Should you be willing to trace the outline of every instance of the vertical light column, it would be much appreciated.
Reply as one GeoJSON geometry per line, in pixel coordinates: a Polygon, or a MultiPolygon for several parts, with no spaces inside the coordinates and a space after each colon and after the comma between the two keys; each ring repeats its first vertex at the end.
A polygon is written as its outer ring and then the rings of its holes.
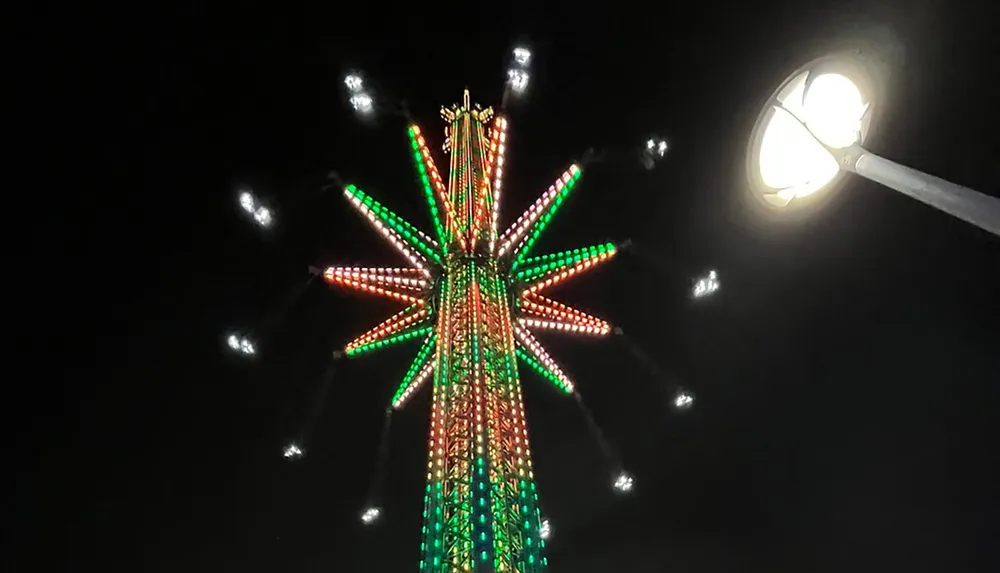
{"type": "Polygon", "coordinates": [[[499,209],[502,192],[503,176],[505,159],[507,122],[506,118],[498,115],[495,119],[493,135],[493,140],[490,145],[490,154],[496,156],[488,161],[492,167],[492,171],[489,175],[492,179],[493,203],[492,201],[490,232],[489,253],[494,255],[498,237],[499,209]]]}
{"type": "Polygon", "coordinates": [[[446,302],[450,299],[451,283],[451,273],[442,276],[437,329],[438,344],[435,356],[435,373],[428,447],[427,484],[425,490],[421,549],[422,557],[419,567],[421,571],[448,571],[442,567],[444,554],[445,528],[447,523],[445,493],[445,454],[449,447],[447,428],[447,414],[449,407],[449,355],[451,331],[448,327],[450,320],[450,310],[446,302]]]}
{"type": "MultiPolygon", "coordinates": [[[[507,411],[504,430],[504,445],[506,465],[504,479],[508,497],[503,517],[498,519],[506,534],[508,545],[502,555],[498,553],[506,562],[498,562],[497,571],[514,571],[529,573],[544,571],[547,567],[547,559],[544,555],[545,542],[540,538],[539,531],[541,522],[531,457],[531,453],[519,378],[516,367],[514,332],[508,304],[500,304],[504,357],[507,379],[502,398],[507,411]]],[[[495,277],[500,302],[507,300],[506,286],[500,277],[495,277]]]]}

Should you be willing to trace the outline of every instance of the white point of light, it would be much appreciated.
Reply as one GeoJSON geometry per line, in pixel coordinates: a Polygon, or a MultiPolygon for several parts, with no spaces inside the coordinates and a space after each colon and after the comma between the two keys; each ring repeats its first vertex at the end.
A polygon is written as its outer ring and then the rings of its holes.
{"type": "Polygon", "coordinates": [[[350,74],[345,77],[345,84],[347,87],[347,89],[353,93],[358,92],[362,89],[363,84],[362,80],[358,75],[350,74]]]}
{"type": "Polygon", "coordinates": [[[824,145],[838,149],[855,144],[860,140],[862,123],[867,107],[857,86],[848,78],[839,74],[822,74],[814,79],[807,93],[805,89],[808,72],[804,71],[787,85],[777,97],[781,105],[775,107],[761,139],[759,157],[760,176],[763,183],[774,190],[779,203],[786,204],[793,199],[810,195],[826,186],[839,172],[837,161],[824,145]]]}
{"type": "Polygon", "coordinates": [[[262,206],[257,209],[253,214],[255,221],[262,227],[269,227],[272,222],[272,216],[270,210],[267,208],[262,206]]]}
{"type": "Polygon", "coordinates": [[[543,519],[540,525],[539,532],[539,537],[544,540],[549,539],[552,533],[550,521],[547,519],[543,519]]]}
{"type": "Polygon", "coordinates": [[[694,397],[691,393],[681,389],[676,394],[673,400],[673,404],[675,408],[682,410],[690,408],[694,402],[694,397]]]}
{"type": "Polygon", "coordinates": [[[290,443],[283,451],[283,456],[287,459],[296,459],[302,457],[304,454],[303,450],[295,443],[290,443]]]}
{"type": "Polygon", "coordinates": [[[379,517],[381,513],[380,509],[376,507],[369,507],[362,513],[361,520],[365,525],[369,525],[375,522],[379,517]]]}
{"type": "Polygon", "coordinates": [[[253,213],[255,209],[255,201],[253,195],[247,191],[242,191],[239,196],[239,201],[242,208],[249,213],[253,213]]]}
{"type": "Polygon", "coordinates": [[[630,492],[634,486],[634,479],[630,475],[623,471],[616,478],[614,484],[614,488],[620,492],[625,493],[630,492]]]}
{"type": "Polygon", "coordinates": [[[255,347],[251,341],[245,337],[239,340],[239,348],[242,353],[246,355],[254,355],[256,351],[255,347]]]}
{"type": "Polygon", "coordinates": [[[352,108],[360,113],[365,114],[370,113],[373,108],[373,99],[366,93],[358,93],[351,96],[350,101],[352,108]]]}
{"type": "Polygon", "coordinates": [[[649,138],[645,144],[645,151],[650,156],[662,158],[668,149],[668,144],[665,140],[656,138],[649,138]]]}
{"type": "Polygon", "coordinates": [[[518,65],[523,66],[527,66],[529,62],[531,57],[531,52],[527,49],[522,47],[518,47],[513,50],[514,58],[518,65]]]}
{"type": "Polygon", "coordinates": [[[240,336],[236,334],[229,334],[226,339],[227,346],[233,351],[246,355],[255,355],[256,349],[252,342],[248,338],[240,336]]]}
{"type": "Polygon", "coordinates": [[[529,75],[527,71],[518,69],[510,69],[508,72],[508,78],[511,86],[515,93],[521,93],[526,89],[529,79],[529,75]]]}
{"type": "Polygon", "coordinates": [[[716,270],[710,270],[706,276],[698,279],[694,285],[692,293],[695,298],[702,298],[713,294],[719,290],[721,286],[716,270]]]}

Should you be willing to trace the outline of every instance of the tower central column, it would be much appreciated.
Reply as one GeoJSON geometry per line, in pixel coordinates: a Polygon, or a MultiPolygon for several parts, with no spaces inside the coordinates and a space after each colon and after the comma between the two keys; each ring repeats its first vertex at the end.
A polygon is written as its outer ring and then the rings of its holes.
{"type": "Polygon", "coordinates": [[[437,342],[425,499],[421,570],[435,572],[494,571],[531,573],[545,570],[544,541],[539,536],[540,517],[519,379],[506,285],[493,259],[462,254],[447,261],[452,270],[443,274],[436,299],[438,311],[437,342]]]}

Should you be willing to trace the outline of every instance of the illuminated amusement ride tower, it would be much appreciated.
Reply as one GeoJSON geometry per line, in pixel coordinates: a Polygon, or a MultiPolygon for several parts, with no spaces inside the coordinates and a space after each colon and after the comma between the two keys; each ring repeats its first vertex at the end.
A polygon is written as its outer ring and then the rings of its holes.
{"type": "Polygon", "coordinates": [[[502,234],[498,229],[508,122],[503,115],[471,103],[467,89],[462,102],[440,111],[446,123],[444,146],[450,165],[447,182],[440,175],[421,129],[411,124],[408,130],[413,155],[433,221],[433,237],[421,232],[354,185],[344,186],[345,197],[409,262],[405,268],[327,268],[323,274],[327,282],[402,301],[407,307],[348,344],[344,353],[354,356],[410,340],[423,342],[392,400],[392,407],[398,409],[433,375],[433,400],[429,435],[420,570],[434,572],[472,571],[539,572],[548,567],[517,365],[518,358],[566,394],[575,393],[573,384],[533,336],[532,330],[544,329],[601,336],[612,331],[608,323],[546,297],[546,289],[613,257],[617,247],[610,243],[542,256],[529,256],[538,239],[581,176],[581,167],[572,164],[525,213],[502,234]]]}

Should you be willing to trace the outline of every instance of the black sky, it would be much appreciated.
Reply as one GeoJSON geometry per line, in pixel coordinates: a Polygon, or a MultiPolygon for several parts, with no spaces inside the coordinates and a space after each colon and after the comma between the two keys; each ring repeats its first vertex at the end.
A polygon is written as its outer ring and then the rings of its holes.
{"type": "Polygon", "coordinates": [[[559,293],[621,326],[672,376],[698,393],[698,408],[681,418],[668,409],[666,382],[651,378],[619,342],[546,338],[638,481],[634,497],[614,497],[598,451],[577,408],[529,372],[523,378],[543,508],[557,529],[549,551],[553,572],[882,571],[987,571],[997,562],[988,531],[994,506],[1000,339],[997,334],[1000,240],[885,188],[855,179],[813,213],[770,219],[747,206],[743,167],[746,139],[763,98],[793,68],[831,48],[862,43],[890,64],[885,109],[871,141],[873,152],[995,195],[999,172],[995,23],[974,2],[839,2],[701,3],[537,6],[497,4],[434,9],[424,3],[253,6],[143,5],[63,15],[60,24],[77,32],[51,73],[60,88],[45,98],[69,118],[64,144],[80,160],[80,186],[57,193],[35,236],[46,264],[60,260],[59,289],[44,286],[47,336],[66,362],[42,366],[52,379],[20,413],[12,543],[18,570],[143,571],[416,571],[428,399],[423,393],[393,419],[382,524],[366,531],[357,520],[370,485],[384,408],[415,347],[351,362],[337,373],[300,463],[285,463],[279,450],[309,416],[330,352],[394,307],[313,284],[276,322],[253,364],[227,356],[221,340],[226,329],[261,324],[307,276],[307,265],[400,262],[337,194],[320,192],[327,172],[335,169],[417,225],[428,227],[401,120],[387,115],[366,126],[346,110],[340,78],[351,67],[366,71],[383,92],[404,98],[436,146],[442,140],[438,107],[458,101],[465,86],[484,105],[499,103],[507,49],[524,38],[537,56],[530,93],[513,109],[505,220],[510,221],[586,148],[629,145],[655,132],[670,138],[674,150],[653,173],[618,164],[594,166],[539,246],[540,252],[630,237],[662,260],[658,267],[626,255],[559,293]],[[280,224],[265,237],[241,216],[234,198],[239,185],[249,185],[276,204],[280,224]],[[689,275],[718,267],[725,285],[720,297],[700,306],[686,298],[689,275]]]}

